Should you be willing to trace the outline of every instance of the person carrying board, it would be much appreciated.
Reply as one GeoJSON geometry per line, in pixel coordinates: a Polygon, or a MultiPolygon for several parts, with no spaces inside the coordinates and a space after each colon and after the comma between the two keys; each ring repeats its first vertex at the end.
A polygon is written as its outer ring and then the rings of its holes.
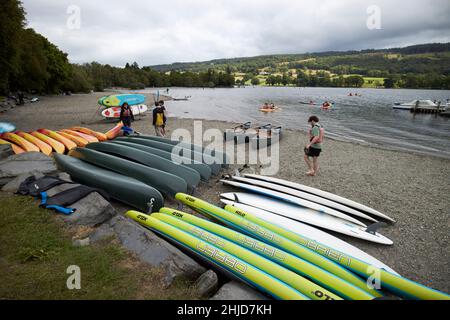
{"type": "Polygon", "coordinates": [[[126,102],[122,104],[121,109],[120,115],[120,119],[126,128],[128,128],[131,130],[126,130],[124,131],[124,135],[129,135],[129,132],[132,131],[131,126],[132,121],[135,121],[133,113],[128,103],[126,103],[126,102]]]}
{"type": "Polygon", "coordinates": [[[164,102],[162,101],[158,101],[160,102],[155,102],[155,108],[153,111],[153,126],[155,127],[155,131],[156,135],[161,137],[165,137],[166,133],[165,128],[167,120],[167,118],[165,112],[164,102]]]}

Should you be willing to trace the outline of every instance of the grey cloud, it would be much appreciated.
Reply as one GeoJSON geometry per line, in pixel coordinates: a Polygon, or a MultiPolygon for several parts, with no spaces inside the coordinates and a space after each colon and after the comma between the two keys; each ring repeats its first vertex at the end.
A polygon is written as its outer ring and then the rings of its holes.
{"type": "Polygon", "coordinates": [[[396,1],[380,0],[312,0],[308,1],[280,0],[276,1],[262,0],[194,0],[186,1],[178,0],[152,1],[126,0],[95,1],[89,0],[23,0],[29,24],[69,54],[71,61],[79,63],[94,61],[120,66],[129,61],[136,61],[141,65],[150,65],[180,61],[198,61],[219,58],[278,53],[298,53],[329,50],[339,50],[392,47],[437,41],[450,42],[450,0],[400,0],[396,1]],[[382,30],[368,30],[366,23],[368,17],[366,11],[369,5],[377,5],[381,8],[382,30]],[[69,5],[78,5],[81,10],[81,30],[71,30],[66,27],[67,15],[66,11],[69,5]]]}

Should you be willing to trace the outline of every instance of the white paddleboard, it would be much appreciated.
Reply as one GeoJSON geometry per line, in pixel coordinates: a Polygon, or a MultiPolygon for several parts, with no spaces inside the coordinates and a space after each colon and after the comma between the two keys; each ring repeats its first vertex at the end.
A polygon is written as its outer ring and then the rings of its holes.
{"type": "MultiPolygon", "coordinates": [[[[102,111],[102,116],[106,118],[120,118],[121,107],[113,107],[102,111]]],[[[132,105],[130,107],[134,116],[138,115],[143,114],[148,111],[148,107],[145,105],[132,105]]]]}
{"type": "Polygon", "coordinates": [[[261,219],[285,229],[306,238],[311,239],[311,246],[321,244],[331,248],[344,254],[367,263],[368,264],[398,275],[395,271],[377,259],[358,248],[338,238],[318,229],[294,220],[280,216],[264,210],[228,200],[221,200],[225,205],[230,205],[253,215],[261,219]]]}
{"type": "Polygon", "coordinates": [[[306,192],[327,199],[337,202],[363,212],[369,214],[379,217],[392,222],[395,222],[395,220],[384,214],[374,209],[348,199],[339,196],[328,192],[296,183],[285,180],[269,177],[257,175],[249,174],[244,174],[245,177],[253,179],[261,180],[272,183],[306,192]]]}
{"type": "Polygon", "coordinates": [[[356,210],[333,201],[304,192],[294,189],[260,180],[239,177],[235,176],[236,177],[232,177],[233,180],[244,183],[249,184],[268,189],[287,194],[293,196],[316,203],[333,209],[338,210],[346,214],[350,214],[371,221],[375,223],[379,221],[361,212],[356,210]]]}
{"type": "Polygon", "coordinates": [[[224,184],[228,185],[248,191],[266,196],[282,201],[317,211],[318,213],[322,213],[323,217],[329,216],[333,216],[340,219],[348,221],[354,224],[364,227],[368,226],[359,221],[347,215],[335,210],[325,206],[306,200],[302,199],[286,194],[252,185],[236,182],[225,180],[221,180],[224,184]]]}
{"type": "Polygon", "coordinates": [[[378,233],[372,234],[366,231],[366,229],[362,227],[344,220],[340,219],[312,210],[263,196],[243,193],[229,193],[227,194],[222,194],[220,197],[233,201],[271,212],[281,216],[311,225],[346,235],[352,237],[368,241],[385,245],[392,245],[393,241],[378,233]]]}

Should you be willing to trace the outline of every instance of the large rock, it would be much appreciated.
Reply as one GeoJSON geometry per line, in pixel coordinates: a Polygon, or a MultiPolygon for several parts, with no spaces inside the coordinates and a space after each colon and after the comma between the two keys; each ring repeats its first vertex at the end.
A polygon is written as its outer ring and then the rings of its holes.
{"type": "Polygon", "coordinates": [[[4,192],[9,192],[13,193],[17,192],[21,184],[27,179],[32,176],[34,176],[37,180],[45,176],[40,172],[36,171],[28,173],[27,173],[25,173],[20,175],[15,178],[9,182],[5,185],[4,184],[3,188],[0,190],[4,192]]]}
{"type": "MultiPolygon", "coordinates": [[[[97,192],[94,192],[89,194],[89,195],[70,206],[70,208],[76,209],[76,212],[68,216],[61,215],[61,219],[70,224],[75,225],[93,227],[102,224],[116,216],[117,213],[113,206],[97,192]]],[[[64,184],[55,187],[47,191],[48,196],[51,197],[59,193],[78,186],[77,184],[64,184]]]]}
{"type": "Polygon", "coordinates": [[[14,155],[14,152],[11,146],[12,145],[0,145],[0,160],[2,160],[11,156],[14,155]]]}
{"type": "Polygon", "coordinates": [[[240,282],[233,281],[224,285],[217,293],[211,300],[237,300],[250,301],[265,300],[269,300],[268,298],[259,292],[251,288],[245,284],[240,282]]]}
{"type": "Polygon", "coordinates": [[[167,288],[178,278],[192,280],[198,279],[199,276],[206,272],[206,269],[179,250],[167,242],[157,236],[152,232],[127,218],[120,216],[111,221],[111,226],[124,247],[138,256],[140,260],[147,263],[153,267],[164,269],[164,284],[167,288]]]}
{"type": "Polygon", "coordinates": [[[16,177],[23,174],[34,172],[38,172],[42,174],[52,174],[57,172],[56,166],[52,158],[41,153],[35,152],[29,152],[25,153],[11,156],[4,160],[0,162],[0,186],[5,185],[16,177]]]}
{"type": "Polygon", "coordinates": [[[115,233],[113,229],[108,223],[105,223],[100,226],[89,236],[90,242],[91,243],[95,243],[111,238],[115,236],[115,233]]]}
{"type": "Polygon", "coordinates": [[[217,275],[214,271],[210,270],[205,273],[197,280],[193,286],[193,290],[200,296],[205,298],[208,297],[217,292],[218,288],[218,284],[219,280],[217,275]]]}

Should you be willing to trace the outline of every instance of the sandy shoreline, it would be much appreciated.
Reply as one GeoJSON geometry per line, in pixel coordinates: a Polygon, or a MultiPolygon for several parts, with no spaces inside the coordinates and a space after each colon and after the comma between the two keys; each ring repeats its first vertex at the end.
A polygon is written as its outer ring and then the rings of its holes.
{"type": "MultiPolygon", "coordinates": [[[[304,175],[306,171],[302,151],[307,142],[305,133],[286,130],[280,144],[280,169],[277,177],[294,181],[331,192],[365,204],[389,215],[399,222],[380,232],[395,241],[395,245],[391,247],[380,246],[348,238],[344,239],[373,255],[390,266],[404,276],[443,291],[450,292],[450,217],[450,160],[397,151],[388,150],[328,139],[325,144],[320,175],[314,178],[309,178],[304,175]]],[[[18,129],[26,131],[42,128],[59,129],[80,125],[105,132],[114,125],[110,122],[104,122],[98,112],[97,99],[108,93],[96,93],[87,95],[41,97],[41,102],[14,108],[1,115],[0,120],[15,123],[18,129]]],[[[218,177],[198,189],[197,196],[214,203],[218,202],[220,193],[232,191],[218,182],[218,177]]],[[[184,128],[192,132],[194,120],[170,118],[168,127],[171,133],[175,129],[184,128]]],[[[134,123],[135,130],[147,134],[154,134],[149,113],[134,123]]],[[[222,130],[231,127],[230,123],[218,121],[202,121],[204,129],[215,128],[222,130]]],[[[258,172],[258,166],[251,166],[244,172],[258,172]]],[[[151,95],[147,95],[149,106],[153,99],[151,95]]],[[[240,166],[231,166],[231,171],[240,166]]]]}

